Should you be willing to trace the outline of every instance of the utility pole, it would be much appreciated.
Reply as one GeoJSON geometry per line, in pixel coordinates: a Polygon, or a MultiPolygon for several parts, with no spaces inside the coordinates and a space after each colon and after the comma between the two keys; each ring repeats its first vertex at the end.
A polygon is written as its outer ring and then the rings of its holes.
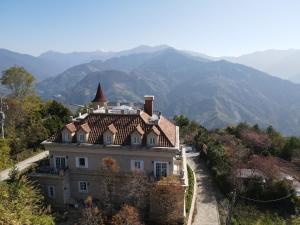
{"type": "Polygon", "coordinates": [[[4,130],[5,114],[3,110],[4,109],[8,109],[8,105],[7,104],[3,102],[3,98],[1,95],[0,100],[0,114],[1,130],[1,135],[3,140],[4,138],[4,134],[5,136],[4,130]]]}
{"type": "Polygon", "coordinates": [[[233,212],[234,206],[236,202],[236,196],[237,192],[235,187],[232,194],[232,198],[229,206],[228,214],[226,220],[226,225],[231,225],[231,221],[233,212]]]}

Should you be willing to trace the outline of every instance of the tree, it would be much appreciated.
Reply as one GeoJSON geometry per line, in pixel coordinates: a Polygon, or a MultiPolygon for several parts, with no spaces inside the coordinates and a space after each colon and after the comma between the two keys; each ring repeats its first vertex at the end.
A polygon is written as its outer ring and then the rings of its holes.
{"type": "Polygon", "coordinates": [[[188,126],[190,122],[188,118],[186,116],[182,115],[175,115],[174,118],[173,118],[177,126],[179,126],[181,128],[185,126],[188,126]]]}
{"type": "Polygon", "coordinates": [[[150,215],[151,219],[155,222],[159,224],[166,225],[173,225],[178,224],[182,218],[177,217],[181,215],[182,206],[184,203],[184,188],[181,184],[179,178],[175,176],[167,176],[156,182],[151,193],[150,202],[151,207],[150,210],[150,215]]]}
{"type": "Polygon", "coordinates": [[[0,142],[0,170],[7,168],[10,164],[11,166],[11,160],[9,156],[10,152],[10,148],[8,144],[8,141],[4,139],[1,139],[0,142]]]}
{"type": "Polygon", "coordinates": [[[116,161],[116,160],[111,157],[106,157],[102,159],[102,167],[104,179],[104,182],[106,186],[106,189],[108,193],[108,207],[110,216],[112,215],[113,209],[113,196],[112,196],[114,189],[115,180],[115,176],[118,172],[119,171],[119,167],[116,161]]]}
{"type": "Polygon", "coordinates": [[[33,76],[22,67],[14,66],[4,71],[3,74],[1,81],[2,85],[4,85],[9,88],[12,93],[12,96],[19,98],[22,98],[33,92],[33,83],[35,79],[33,76]]]}
{"type": "Polygon", "coordinates": [[[111,224],[114,225],[143,225],[143,224],[140,220],[138,210],[130,205],[124,204],[119,212],[112,217],[112,221],[111,224]]]}
{"type": "Polygon", "coordinates": [[[283,158],[287,160],[291,160],[294,157],[300,156],[300,139],[296,137],[290,137],[287,141],[282,151],[281,156],[283,158]]]}
{"type": "Polygon", "coordinates": [[[39,191],[26,177],[22,176],[21,177],[17,174],[17,170],[11,173],[11,177],[8,182],[0,182],[0,224],[10,225],[23,224],[35,224],[50,225],[54,225],[54,221],[53,218],[45,213],[45,210],[42,204],[43,198],[39,191]]]}
{"type": "Polygon", "coordinates": [[[148,206],[149,196],[149,192],[151,188],[151,185],[148,179],[145,175],[140,173],[134,172],[132,176],[128,177],[127,181],[126,179],[126,184],[123,186],[122,191],[124,197],[122,201],[133,206],[138,209],[142,216],[146,210],[148,206]]]}
{"type": "Polygon", "coordinates": [[[104,224],[101,211],[96,207],[94,209],[92,202],[92,198],[90,195],[85,201],[87,207],[83,209],[81,213],[82,213],[81,217],[79,220],[79,224],[82,225],[104,225],[104,224]]]}

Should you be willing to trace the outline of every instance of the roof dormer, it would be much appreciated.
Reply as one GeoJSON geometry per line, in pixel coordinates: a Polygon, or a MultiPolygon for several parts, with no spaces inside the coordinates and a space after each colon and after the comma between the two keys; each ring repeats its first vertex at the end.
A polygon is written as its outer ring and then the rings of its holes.
{"type": "Polygon", "coordinates": [[[78,127],[77,136],[77,142],[80,143],[84,143],[88,141],[89,134],[91,130],[88,124],[89,123],[85,123],[83,124],[78,127]]]}
{"type": "Polygon", "coordinates": [[[62,131],[62,141],[65,143],[71,143],[74,135],[75,135],[76,130],[77,130],[75,125],[74,123],[70,123],[66,125],[65,126],[62,131]]]}
{"type": "Polygon", "coordinates": [[[147,146],[156,146],[158,142],[158,137],[159,139],[160,131],[155,127],[157,126],[154,126],[148,131],[147,136],[147,146]]]}
{"type": "Polygon", "coordinates": [[[115,124],[110,124],[107,128],[105,132],[103,134],[103,144],[106,145],[112,145],[114,143],[116,132],[117,134],[117,130],[114,125],[115,124]]]}
{"type": "Polygon", "coordinates": [[[142,143],[142,138],[145,132],[144,131],[139,124],[131,134],[131,144],[134,145],[141,145],[142,143]]]}

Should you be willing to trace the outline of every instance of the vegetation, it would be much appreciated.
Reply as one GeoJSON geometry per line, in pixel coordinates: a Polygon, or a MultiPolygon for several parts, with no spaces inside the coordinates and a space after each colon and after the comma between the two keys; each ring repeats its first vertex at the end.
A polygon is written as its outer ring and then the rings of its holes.
{"type": "Polygon", "coordinates": [[[33,83],[35,79],[35,78],[22,67],[19,67],[15,66],[8,69],[3,72],[3,75],[1,80],[3,85],[4,85],[10,89],[12,96],[19,98],[21,98],[30,94],[33,92],[33,83]]]}
{"type": "Polygon", "coordinates": [[[140,217],[138,212],[137,209],[129,205],[125,204],[124,204],[118,213],[113,216],[112,219],[111,225],[143,225],[142,221],[141,223],[139,216],[140,217]]]}
{"type": "Polygon", "coordinates": [[[8,105],[8,109],[4,111],[6,115],[5,124],[5,140],[0,142],[0,148],[4,151],[1,151],[0,168],[1,169],[9,167],[13,163],[24,159],[40,151],[43,147],[39,144],[63,126],[68,121],[71,114],[69,110],[59,103],[52,101],[42,101],[39,97],[34,94],[33,85],[34,77],[23,68],[19,67],[12,67],[4,72],[1,81],[10,91],[9,95],[5,97],[4,102],[8,105]]]}
{"type": "Polygon", "coordinates": [[[193,172],[189,165],[187,166],[188,176],[189,184],[186,196],[186,213],[189,213],[191,206],[194,192],[194,188],[195,182],[193,172]]]}
{"type": "Polygon", "coordinates": [[[35,224],[48,225],[53,225],[54,223],[53,218],[47,214],[43,206],[43,198],[38,189],[34,185],[34,184],[27,180],[27,178],[23,176],[19,176],[16,170],[12,170],[9,181],[5,182],[0,182],[0,224],[11,225],[35,224]]]}
{"type": "MultiPolygon", "coordinates": [[[[299,200],[295,195],[294,190],[290,181],[280,178],[278,160],[285,160],[286,165],[300,156],[300,138],[296,137],[284,137],[271,126],[263,129],[257,125],[251,126],[245,123],[241,123],[236,126],[230,126],[224,129],[218,129],[209,131],[200,126],[192,131],[193,136],[192,141],[188,133],[182,136],[182,141],[195,146],[201,153],[202,158],[205,160],[217,185],[226,198],[235,206],[229,214],[233,214],[232,224],[287,224],[299,217],[299,200]],[[260,171],[265,175],[246,179],[242,179],[236,175],[240,168],[251,168],[251,169],[260,171]],[[282,200],[268,202],[268,200],[280,199],[282,200]],[[257,217],[251,215],[255,215],[255,210],[259,212],[257,217]],[[236,196],[234,199],[232,193],[236,196]]],[[[185,116],[178,116],[174,118],[177,124],[188,132],[190,122],[185,116]]],[[[296,171],[292,176],[299,177],[296,171]]]]}

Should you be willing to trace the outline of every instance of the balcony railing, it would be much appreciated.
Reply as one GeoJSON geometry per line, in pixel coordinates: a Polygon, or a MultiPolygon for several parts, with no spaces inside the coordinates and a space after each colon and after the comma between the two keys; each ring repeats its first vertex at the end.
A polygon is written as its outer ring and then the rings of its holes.
{"type": "Polygon", "coordinates": [[[58,169],[54,168],[52,168],[49,166],[38,166],[33,173],[34,174],[40,174],[51,175],[64,176],[68,168],[68,167],[58,169]]]}

